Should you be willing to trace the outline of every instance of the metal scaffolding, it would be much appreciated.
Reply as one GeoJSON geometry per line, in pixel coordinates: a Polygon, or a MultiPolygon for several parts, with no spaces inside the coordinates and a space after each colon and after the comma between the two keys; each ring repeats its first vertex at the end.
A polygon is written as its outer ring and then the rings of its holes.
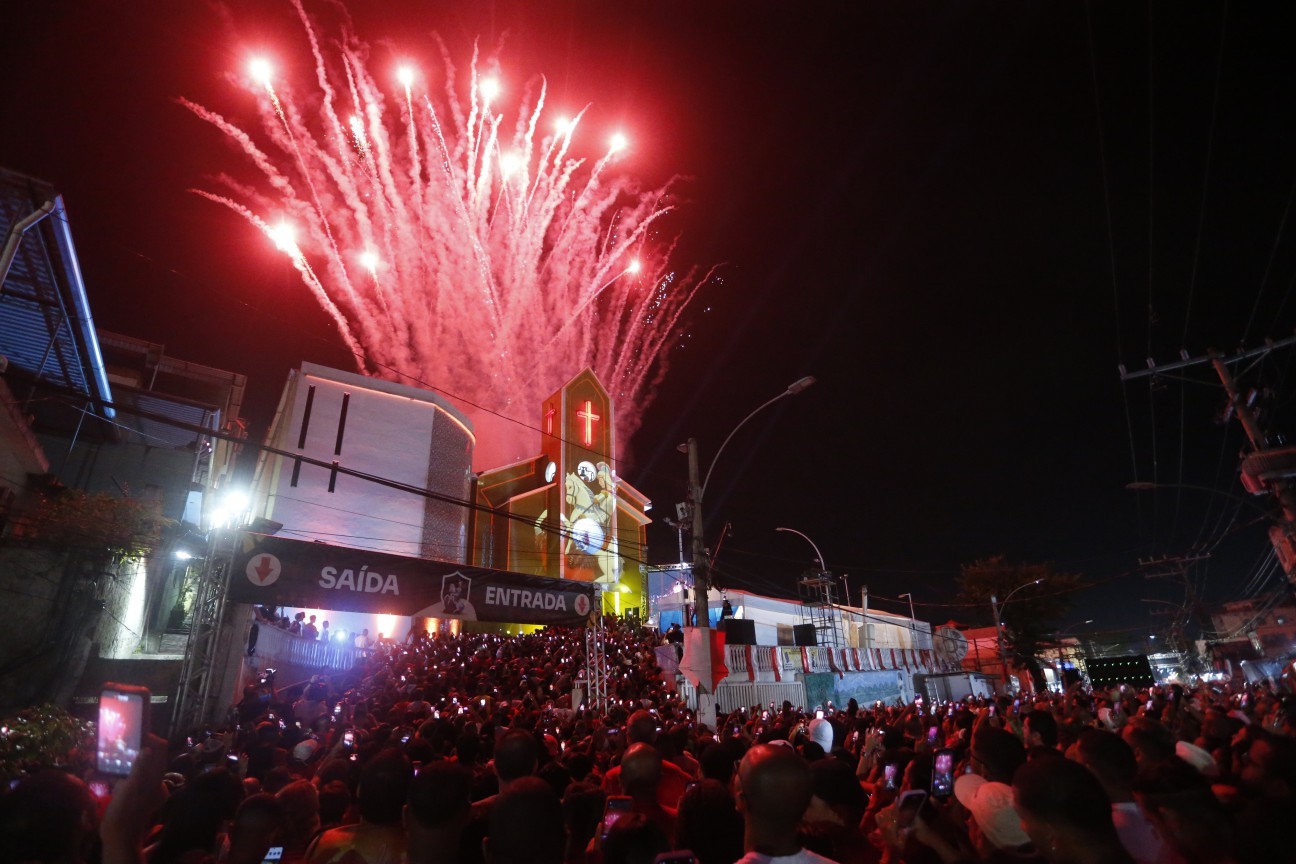
{"type": "Polygon", "coordinates": [[[608,710],[608,683],[609,679],[605,649],[606,635],[602,610],[601,594],[596,587],[593,605],[593,624],[587,624],[585,631],[586,653],[587,702],[589,706],[601,712],[608,710]]]}
{"type": "Polygon", "coordinates": [[[836,602],[835,580],[831,573],[820,571],[809,571],[798,581],[798,591],[802,606],[802,622],[813,624],[818,645],[837,647],[846,645],[840,614],[836,602]]]}
{"type": "Polygon", "coordinates": [[[220,637],[225,610],[227,589],[238,536],[238,531],[214,527],[209,533],[207,554],[195,593],[189,638],[181,668],[172,723],[173,734],[179,734],[204,722],[209,718],[216,668],[218,661],[220,637]]]}

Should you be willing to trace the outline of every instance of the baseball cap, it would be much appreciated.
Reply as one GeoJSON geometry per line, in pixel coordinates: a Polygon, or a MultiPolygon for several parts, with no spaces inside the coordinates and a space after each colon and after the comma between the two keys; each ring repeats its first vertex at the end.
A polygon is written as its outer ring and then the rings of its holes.
{"type": "Polygon", "coordinates": [[[978,775],[962,775],[957,778],[954,785],[954,796],[971,814],[981,832],[991,844],[1000,849],[1015,849],[1029,843],[1030,839],[1021,827],[1021,819],[1013,805],[1013,791],[1011,786],[997,781],[988,781],[978,775]]]}

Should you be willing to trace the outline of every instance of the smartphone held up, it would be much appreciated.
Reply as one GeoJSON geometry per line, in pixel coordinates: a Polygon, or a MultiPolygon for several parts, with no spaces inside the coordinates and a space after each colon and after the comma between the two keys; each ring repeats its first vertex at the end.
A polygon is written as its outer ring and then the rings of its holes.
{"type": "Polygon", "coordinates": [[[110,683],[106,683],[101,690],[99,702],[96,753],[96,767],[100,773],[125,777],[129,774],[140,752],[146,734],[150,693],[146,687],[110,683]]]}

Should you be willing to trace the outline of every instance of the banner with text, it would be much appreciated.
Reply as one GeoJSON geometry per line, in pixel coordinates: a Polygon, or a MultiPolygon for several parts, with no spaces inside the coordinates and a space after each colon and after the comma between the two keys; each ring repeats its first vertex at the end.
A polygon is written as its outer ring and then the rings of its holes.
{"type": "Polygon", "coordinates": [[[240,553],[235,556],[230,577],[228,598],[229,602],[501,623],[585,625],[595,601],[592,583],[563,580],[281,538],[243,535],[240,553]]]}

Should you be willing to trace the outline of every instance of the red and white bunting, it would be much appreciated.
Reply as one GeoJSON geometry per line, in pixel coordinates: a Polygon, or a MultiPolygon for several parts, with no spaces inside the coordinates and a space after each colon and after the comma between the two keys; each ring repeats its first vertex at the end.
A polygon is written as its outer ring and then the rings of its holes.
{"type": "Polygon", "coordinates": [[[833,649],[829,646],[826,650],[830,672],[837,674],[840,678],[845,677],[839,668],[835,658],[833,649]]]}

